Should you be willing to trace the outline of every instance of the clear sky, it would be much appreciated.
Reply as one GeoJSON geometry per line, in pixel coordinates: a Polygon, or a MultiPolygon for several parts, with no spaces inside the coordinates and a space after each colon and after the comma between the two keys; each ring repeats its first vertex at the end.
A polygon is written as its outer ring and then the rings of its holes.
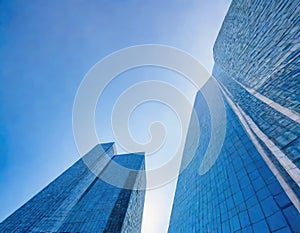
{"type": "MultiPolygon", "coordinates": [[[[213,65],[212,48],[222,22],[230,4],[230,0],[196,0],[186,1],[180,0],[152,1],[148,0],[111,1],[107,0],[99,1],[9,1],[0,1],[0,222],[50,182],[79,158],[72,134],[72,107],[77,88],[85,74],[94,64],[107,55],[122,48],[140,44],[155,43],[173,46],[186,51],[198,59],[210,72],[213,65]]],[[[173,72],[155,68],[142,68],[125,73],[112,82],[97,107],[97,128],[104,141],[114,141],[108,122],[109,110],[120,93],[132,84],[148,79],[161,80],[172,83],[192,100],[195,92],[183,78],[173,72]]],[[[174,182],[162,188],[147,192],[143,228],[143,232],[166,232],[175,184],[174,182]]],[[[162,105],[152,103],[148,107],[142,106],[132,117],[132,134],[142,141],[148,138],[142,129],[146,123],[156,118],[167,119],[171,127],[176,121],[162,105]]],[[[156,166],[169,158],[161,156],[152,165],[150,160],[148,166],[156,166]]],[[[174,127],[174,136],[178,130],[174,127]]]]}

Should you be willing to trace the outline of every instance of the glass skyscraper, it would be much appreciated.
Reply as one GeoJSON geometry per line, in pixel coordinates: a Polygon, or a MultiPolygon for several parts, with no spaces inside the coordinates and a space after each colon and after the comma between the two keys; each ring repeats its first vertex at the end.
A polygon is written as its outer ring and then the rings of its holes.
{"type": "MultiPolygon", "coordinates": [[[[207,147],[211,132],[209,107],[200,91],[196,97],[195,108],[199,116],[200,136],[195,157],[189,165],[181,174],[178,180],[169,229],[169,233],[192,232],[292,232],[300,232],[300,171],[300,92],[300,48],[299,44],[300,32],[300,1],[278,0],[265,1],[261,0],[233,0],[222,26],[214,46],[214,53],[215,65],[210,82],[216,82],[223,94],[227,121],[225,140],[220,154],[215,163],[207,173],[200,175],[199,168],[207,147]]],[[[187,140],[194,135],[193,128],[191,124],[187,140]]],[[[182,159],[188,156],[187,147],[182,159]]],[[[202,89],[207,91],[208,84],[202,89]]],[[[210,88],[210,92],[217,91],[210,88]]]]}
{"type": "Polygon", "coordinates": [[[131,174],[125,179],[126,187],[131,184],[137,188],[133,190],[118,188],[103,181],[93,173],[97,171],[98,174],[109,171],[111,161],[113,161],[127,168],[137,170],[144,169],[144,154],[138,154],[114,155],[114,148],[113,143],[99,144],[94,148],[40,192],[0,224],[0,232],[107,232],[140,232],[143,212],[143,208],[145,191],[143,189],[145,186],[146,178],[135,173],[131,174]],[[112,160],[103,161],[103,152],[112,157],[112,160]],[[95,170],[91,171],[85,163],[95,166],[95,170]]]}

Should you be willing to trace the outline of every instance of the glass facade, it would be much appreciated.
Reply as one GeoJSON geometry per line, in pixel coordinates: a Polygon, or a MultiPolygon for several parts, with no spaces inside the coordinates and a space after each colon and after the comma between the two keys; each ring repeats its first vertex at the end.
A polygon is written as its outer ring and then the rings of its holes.
{"type": "MultiPolygon", "coordinates": [[[[220,154],[216,162],[208,172],[200,177],[199,173],[199,169],[203,156],[205,153],[210,135],[210,117],[208,113],[209,110],[201,93],[198,93],[196,100],[195,107],[199,115],[202,114],[199,118],[201,134],[196,154],[189,166],[179,176],[171,218],[169,232],[179,233],[180,232],[300,232],[300,217],[297,210],[266,163],[248,135],[236,115],[227,102],[225,102],[227,117],[226,136],[224,144],[220,154]]],[[[188,133],[192,134],[192,127],[188,133]]]]}
{"type": "MultiPolygon", "coordinates": [[[[140,232],[142,219],[144,198],[145,192],[136,190],[121,189],[104,182],[91,172],[81,158],[72,166],[40,192],[0,224],[0,232],[140,232]]],[[[130,169],[144,169],[144,155],[138,154],[118,155],[114,157],[114,152],[113,143],[98,145],[85,155],[84,161],[94,165],[102,173],[109,169],[110,161],[106,162],[102,160],[101,153],[106,153],[112,157],[113,161],[121,165],[130,169]]],[[[139,176],[135,175],[127,178],[126,182],[133,182],[141,188],[145,185],[145,177],[139,176]]]]}

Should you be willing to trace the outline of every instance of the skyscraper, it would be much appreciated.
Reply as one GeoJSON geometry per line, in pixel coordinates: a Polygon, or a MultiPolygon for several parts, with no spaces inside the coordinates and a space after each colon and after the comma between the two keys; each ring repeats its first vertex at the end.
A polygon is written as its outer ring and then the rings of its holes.
{"type": "MultiPolygon", "coordinates": [[[[272,1],[248,1],[233,0],[222,26],[214,46],[214,54],[215,64],[212,78],[202,91],[213,93],[218,88],[222,91],[227,116],[226,137],[221,151],[215,163],[207,173],[200,175],[199,168],[206,150],[211,130],[209,109],[201,92],[196,96],[195,109],[198,113],[201,133],[197,148],[196,154],[189,166],[181,173],[178,180],[170,223],[169,232],[177,233],[182,232],[300,232],[300,174],[299,170],[300,162],[300,113],[299,88],[300,84],[299,73],[300,69],[299,24],[300,1],[288,1],[284,0],[272,1]]],[[[193,126],[191,124],[187,140],[193,136],[193,126]]],[[[188,156],[186,147],[183,159],[188,156]]]]}
{"type": "Polygon", "coordinates": [[[140,232],[143,212],[144,196],[145,194],[143,190],[137,190],[145,187],[146,178],[138,173],[130,173],[125,179],[126,187],[135,186],[134,190],[119,188],[104,182],[94,173],[102,174],[109,171],[112,161],[117,163],[127,168],[137,170],[144,169],[144,154],[136,154],[114,155],[114,143],[96,145],[94,148],[40,192],[0,224],[0,232],[140,232]],[[104,160],[103,152],[112,157],[112,160],[104,160]],[[94,166],[93,172],[88,168],[87,164],[94,166]]]}

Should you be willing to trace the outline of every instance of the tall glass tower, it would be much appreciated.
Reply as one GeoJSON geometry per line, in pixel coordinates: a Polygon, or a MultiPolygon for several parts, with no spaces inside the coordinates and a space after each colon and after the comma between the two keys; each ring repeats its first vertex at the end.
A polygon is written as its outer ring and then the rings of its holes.
{"type": "MultiPolygon", "coordinates": [[[[214,54],[215,64],[212,77],[210,81],[216,84],[223,94],[227,120],[225,140],[220,154],[215,163],[207,173],[200,175],[199,170],[200,165],[207,148],[211,130],[209,109],[201,92],[196,96],[195,109],[198,113],[201,134],[197,146],[196,154],[189,166],[181,173],[178,180],[169,229],[169,233],[192,232],[294,232],[300,232],[300,113],[300,48],[299,44],[300,32],[299,24],[300,20],[300,1],[278,0],[265,1],[261,0],[233,0],[218,36],[214,46],[214,54]]],[[[191,124],[187,141],[195,133],[191,124]]],[[[202,91],[217,92],[206,85],[202,91]]],[[[183,159],[188,155],[189,148],[185,148],[183,159]]]]}
{"type": "Polygon", "coordinates": [[[114,156],[114,148],[113,143],[99,144],[35,196],[0,224],[0,232],[107,232],[140,232],[143,212],[143,208],[145,191],[143,189],[146,184],[146,178],[138,173],[131,173],[124,179],[127,187],[133,186],[134,190],[119,188],[104,182],[97,176],[94,173],[102,174],[109,171],[112,161],[117,163],[127,168],[137,170],[144,169],[144,154],[134,154],[118,155],[114,156]],[[107,155],[111,156],[112,160],[104,160],[103,152],[107,155]],[[88,168],[87,163],[94,166],[93,172],[88,168]]]}

